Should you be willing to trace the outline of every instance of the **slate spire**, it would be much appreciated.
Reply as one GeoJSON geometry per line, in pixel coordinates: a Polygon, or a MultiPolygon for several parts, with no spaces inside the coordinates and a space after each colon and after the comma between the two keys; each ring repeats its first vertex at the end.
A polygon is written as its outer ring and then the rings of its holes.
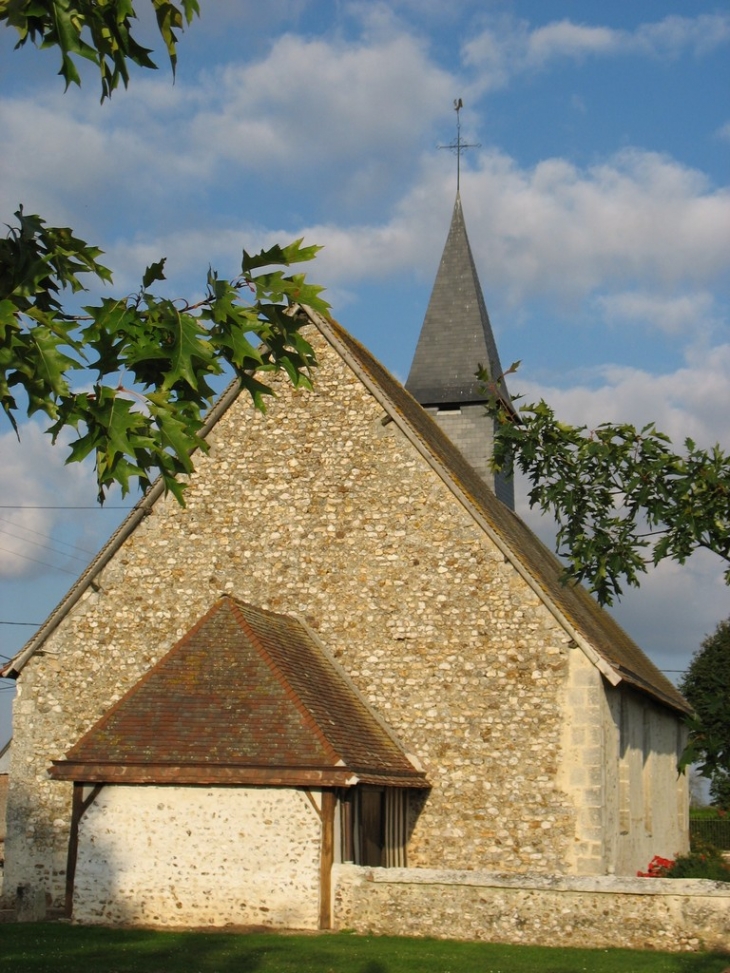
{"type": "Polygon", "coordinates": [[[451,224],[405,388],[437,419],[454,443],[502,501],[514,508],[513,483],[493,473],[490,466],[493,432],[492,422],[484,412],[485,393],[475,374],[479,365],[486,367],[490,378],[499,378],[503,372],[466,230],[460,196],[457,192],[451,224]]]}

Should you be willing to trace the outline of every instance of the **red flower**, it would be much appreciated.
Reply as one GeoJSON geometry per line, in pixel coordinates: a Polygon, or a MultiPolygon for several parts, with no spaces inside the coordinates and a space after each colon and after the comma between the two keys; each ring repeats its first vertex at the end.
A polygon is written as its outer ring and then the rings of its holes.
{"type": "Polygon", "coordinates": [[[637,877],[664,877],[675,863],[673,861],[659,856],[654,856],[648,866],[648,870],[645,872],[637,871],[637,877]]]}

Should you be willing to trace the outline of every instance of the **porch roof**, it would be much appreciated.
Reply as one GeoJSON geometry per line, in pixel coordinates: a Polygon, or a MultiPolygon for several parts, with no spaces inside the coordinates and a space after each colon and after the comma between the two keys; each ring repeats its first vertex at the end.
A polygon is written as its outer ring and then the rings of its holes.
{"type": "Polygon", "coordinates": [[[118,702],[49,770],[53,778],[79,781],[135,783],[244,784],[278,786],[352,786],[359,783],[428,788],[425,775],[406,754],[388,727],[377,717],[315,635],[303,622],[225,596],[118,702]]]}

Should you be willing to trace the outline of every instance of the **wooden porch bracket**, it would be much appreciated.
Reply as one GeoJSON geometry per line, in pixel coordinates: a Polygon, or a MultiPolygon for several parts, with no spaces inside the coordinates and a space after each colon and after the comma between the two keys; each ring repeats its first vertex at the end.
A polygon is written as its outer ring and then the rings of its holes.
{"type": "Polygon", "coordinates": [[[66,918],[71,918],[73,909],[73,897],[78,850],[78,834],[80,821],[88,807],[93,803],[104,785],[100,784],[94,785],[88,795],[84,798],[84,783],[74,782],[73,789],[71,825],[69,839],[66,874],[66,884],[64,912],[66,918]]]}

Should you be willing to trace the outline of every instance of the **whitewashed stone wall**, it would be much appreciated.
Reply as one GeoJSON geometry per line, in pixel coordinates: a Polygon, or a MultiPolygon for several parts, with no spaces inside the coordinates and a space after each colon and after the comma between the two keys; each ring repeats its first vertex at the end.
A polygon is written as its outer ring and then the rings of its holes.
{"type": "Polygon", "coordinates": [[[84,923],[141,924],[161,926],[237,924],[295,928],[317,928],[319,912],[320,819],[304,792],[286,789],[131,786],[105,786],[81,819],[74,901],[74,920],[84,923]]]}
{"type": "Polygon", "coordinates": [[[184,509],[171,499],[158,502],[79,603],[22,672],[15,709],[15,772],[9,796],[7,889],[28,882],[62,898],[70,811],[70,785],[49,780],[45,771],[189,629],[223,592],[271,609],[303,616],[338,658],[360,690],[423,765],[433,786],[422,811],[413,810],[408,855],[409,865],[557,874],[604,869],[605,851],[588,831],[581,802],[592,783],[560,772],[567,759],[572,767],[594,766],[597,749],[592,734],[565,739],[569,667],[580,652],[497,548],[479,531],[457,501],[393,425],[382,424],[382,408],[319,338],[315,392],[295,392],[278,380],[279,397],[262,417],[241,397],[210,435],[211,454],[199,457],[184,509]]]}
{"type": "Polygon", "coordinates": [[[681,724],[665,710],[629,689],[610,687],[583,653],[575,650],[569,655],[569,673],[565,688],[562,760],[557,777],[562,787],[572,795],[577,811],[575,840],[568,850],[569,873],[580,875],[612,874],[633,876],[645,869],[655,854],[670,859],[689,850],[688,785],[686,775],[677,774],[677,763],[684,746],[684,731],[681,724]]]}
{"type": "Polygon", "coordinates": [[[677,773],[677,764],[685,743],[686,733],[685,728],[648,699],[629,692],[619,693],[614,691],[610,696],[610,708],[614,723],[619,772],[614,793],[614,803],[618,826],[614,871],[618,874],[634,874],[639,870],[645,871],[650,861],[656,855],[670,859],[689,849],[689,808],[687,775],[677,773]]]}
{"type": "Polygon", "coordinates": [[[725,883],[696,880],[519,876],[511,877],[480,872],[463,872],[429,869],[368,869],[350,865],[334,866],[334,927],[368,934],[422,936],[550,946],[652,948],[670,951],[729,948],[730,944],[730,890],[725,883]]]}

